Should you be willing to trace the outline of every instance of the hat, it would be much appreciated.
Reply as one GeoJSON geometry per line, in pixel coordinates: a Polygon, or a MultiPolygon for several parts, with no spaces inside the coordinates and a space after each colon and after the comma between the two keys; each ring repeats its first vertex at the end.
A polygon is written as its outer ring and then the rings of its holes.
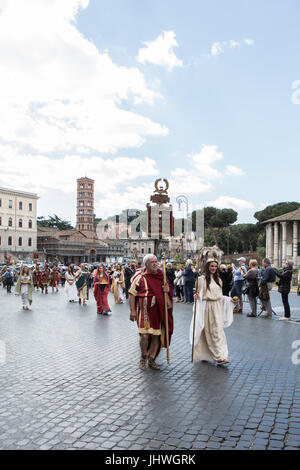
{"type": "Polygon", "coordinates": [[[242,257],[241,257],[237,259],[237,261],[241,261],[246,262],[246,258],[242,257]]]}

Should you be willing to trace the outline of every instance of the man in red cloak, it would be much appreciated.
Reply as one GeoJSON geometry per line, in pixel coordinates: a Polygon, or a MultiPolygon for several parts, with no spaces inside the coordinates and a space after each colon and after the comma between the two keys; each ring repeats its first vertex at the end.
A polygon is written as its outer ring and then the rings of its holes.
{"type": "Polygon", "coordinates": [[[155,370],[160,370],[159,366],[155,361],[162,347],[166,347],[167,341],[165,323],[165,304],[164,293],[167,293],[169,344],[170,344],[173,331],[173,290],[168,280],[166,284],[163,283],[163,272],[159,269],[156,256],[152,254],[147,254],[144,259],[145,268],[133,277],[129,292],[130,318],[131,321],[137,321],[138,329],[140,337],[141,357],[139,365],[140,369],[145,370],[147,366],[147,359],[149,367],[155,370]]]}

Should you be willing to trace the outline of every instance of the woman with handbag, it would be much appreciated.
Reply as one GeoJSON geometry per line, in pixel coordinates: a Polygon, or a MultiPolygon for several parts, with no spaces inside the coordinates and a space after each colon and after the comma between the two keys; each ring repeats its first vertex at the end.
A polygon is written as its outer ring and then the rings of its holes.
{"type": "Polygon", "coordinates": [[[251,312],[247,314],[247,317],[257,317],[257,298],[259,293],[258,280],[258,264],[257,260],[253,259],[249,263],[249,270],[244,274],[244,278],[246,282],[246,288],[244,292],[247,294],[249,303],[250,304],[251,312]]]}

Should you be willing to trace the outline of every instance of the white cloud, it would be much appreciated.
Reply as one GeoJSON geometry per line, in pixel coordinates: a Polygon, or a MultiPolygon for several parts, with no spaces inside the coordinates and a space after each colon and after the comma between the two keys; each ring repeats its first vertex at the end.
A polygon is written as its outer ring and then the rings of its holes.
{"type": "Polygon", "coordinates": [[[187,155],[185,159],[187,166],[186,168],[176,168],[171,171],[170,188],[170,194],[173,195],[181,193],[196,194],[200,194],[213,188],[211,181],[213,180],[222,178],[222,173],[212,166],[214,163],[223,159],[223,154],[217,150],[217,146],[213,145],[202,145],[201,151],[197,153],[187,155]]]}
{"type": "Polygon", "coordinates": [[[173,50],[174,47],[178,47],[178,44],[176,40],[176,36],[175,32],[171,31],[163,31],[158,37],[158,38],[152,41],[142,42],[146,47],[138,49],[137,61],[143,64],[149,63],[165,67],[169,70],[171,70],[175,67],[183,67],[183,62],[179,59],[178,59],[173,50]]]}
{"type": "Polygon", "coordinates": [[[229,208],[239,211],[240,210],[245,210],[254,208],[254,204],[252,202],[244,200],[229,196],[221,196],[216,199],[217,200],[207,202],[205,206],[212,206],[220,209],[229,208]]]}
{"type": "MultiPolygon", "coordinates": [[[[235,40],[231,39],[233,40],[218,42],[214,42],[211,47],[210,52],[210,56],[217,56],[224,53],[226,49],[227,48],[236,49],[240,49],[242,42],[243,41],[237,40],[235,40]]],[[[252,46],[254,44],[254,40],[252,39],[244,39],[243,42],[245,44],[248,46],[252,46]]]]}
{"type": "Polygon", "coordinates": [[[240,47],[240,45],[239,41],[234,40],[230,40],[229,42],[229,46],[232,48],[236,48],[240,47]]]}
{"type": "Polygon", "coordinates": [[[238,167],[231,165],[227,165],[226,168],[226,173],[227,175],[240,176],[245,175],[245,172],[241,169],[238,167]]]}
{"type": "Polygon", "coordinates": [[[0,159],[1,163],[0,186],[9,187],[15,189],[35,191],[39,194],[52,190],[60,190],[67,194],[75,192],[76,188],[76,179],[85,175],[95,179],[95,194],[103,194],[109,193],[113,199],[115,193],[118,193],[120,185],[125,184],[139,178],[152,177],[157,176],[158,172],[155,160],[148,158],[138,159],[140,158],[118,157],[109,159],[105,159],[98,157],[84,157],[77,155],[72,155],[61,158],[56,158],[39,155],[30,155],[32,154],[21,155],[11,146],[0,145],[0,159]]]}
{"type": "Polygon", "coordinates": [[[211,47],[211,55],[215,56],[218,55],[219,55],[224,52],[224,50],[222,46],[222,43],[218,42],[214,42],[211,47]]]}
{"type": "Polygon", "coordinates": [[[254,40],[253,39],[249,39],[245,38],[244,41],[248,46],[252,46],[254,44],[254,40]]]}
{"type": "Polygon", "coordinates": [[[19,148],[30,148],[32,152],[47,153],[62,151],[85,152],[89,149],[93,151],[112,153],[123,147],[138,147],[144,143],[147,136],[163,136],[168,134],[167,128],[134,111],[134,105],[144,102],[150,105],[161,96],[147,86],[144,76],[137,68],[120,67],[113,63],[107,52],[100,52],[94,44],[83,36],[76,27],[76,16],[79,10],[88,6],[89,0],[0,0],[0,139],[19,148]],[[128,109],[120,109],[125,101],[128,109]]]}
{"type": "Polygon", "coordinates": [[[116,214],[120,214],[124,210],[133,208],[136,209],[146,210],[146,204],[150,201],[150,197],[153,193],[154,189],[153,183],[146,183],[135,186],[128,185],[124,191],[120,192],[109,192],[103,196],[97,198],[97,194],[95,200],[95,212],[102,218],[104,218],[116,214]]]}

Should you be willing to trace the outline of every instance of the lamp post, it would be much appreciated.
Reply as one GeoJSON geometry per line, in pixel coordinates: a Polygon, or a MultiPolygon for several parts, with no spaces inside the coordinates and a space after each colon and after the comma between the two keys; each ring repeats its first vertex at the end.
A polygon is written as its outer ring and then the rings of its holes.
{"type": "MultiPolygon", "coordinates": [[[[186,236],[183,234],[182,238],[186,238],[186,253],[188,251],[189,235],[189,220],[188,222],[189,210],[188,199],[186,195],[179,195],[178,197],[177,195],[176,201],[178,204],[178,208],[180,212],[181,210],[181,205],[182,203],[186,204],[186,211],[187,229],[187,234],[186,236]]],[[[182,241],[182,253],[183,251],[183,239],[182,241]]]]}

